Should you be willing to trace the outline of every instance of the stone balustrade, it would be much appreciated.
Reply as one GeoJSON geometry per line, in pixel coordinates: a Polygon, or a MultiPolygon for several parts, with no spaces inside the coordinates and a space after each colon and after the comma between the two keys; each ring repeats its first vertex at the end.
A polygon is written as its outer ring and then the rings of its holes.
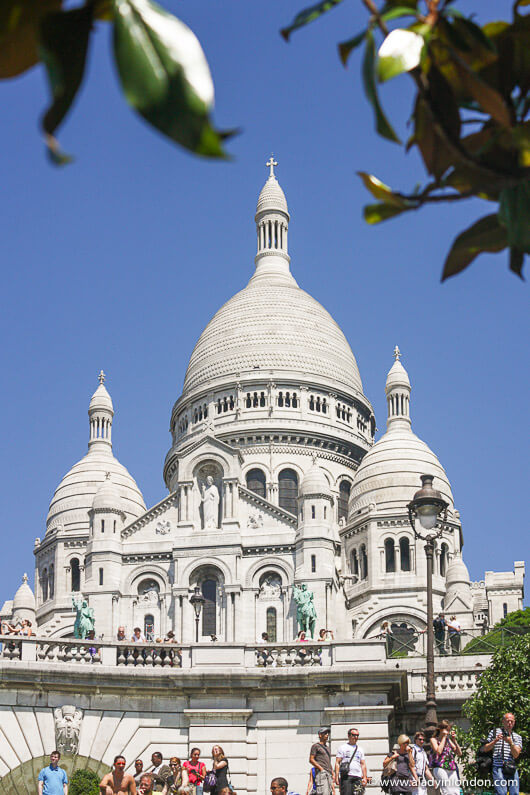
{"type": "Polygon", "coordinates": [[[0,636],[0,666],[3,661],[18,661],[48,665],[69,664],[153,669],[218,667],[243,668],[279,668],[363,664],[380,664],[385,662],[385,645],[381,640],[367,640],[326,643],[308,642],[303,644],[295,643],[244,644],[216,642],[183,645],[159,643],[138,643],[98,640],[83,640],[68,638],[19,637],[11,636],[0,636]]]}

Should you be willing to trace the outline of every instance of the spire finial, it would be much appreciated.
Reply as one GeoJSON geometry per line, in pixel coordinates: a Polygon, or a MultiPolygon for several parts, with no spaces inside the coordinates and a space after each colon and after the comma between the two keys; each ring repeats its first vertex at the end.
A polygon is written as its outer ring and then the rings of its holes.
{"type": "Polygon", "coordinates": [[[23,583],[26,584],[28,583],[28,577],[27,573],[24,573],[22,580],[23,583]]]}
{"type": "Polygon", "coordinates": [[[274,160],[274,158],[272,154],[271,155],[271,156],[268,161],[267,160],[266,166],[270,168],[270,177],[274,177],[275,176],[274,171],[274,167],[278,165],[278,162],[274,160]]]}
{"type": "Polygon", "coordinates": [[[101,386],[104,383],[106,375],[105,374],[103,370],[100,370],[100,374],[99,372],[98,379],[101,386]]]}
{"type": "Polygon", "coordinates": [[[396,345],[393,352],[394,358],[397,361],[399,361],[402,355],[398,346],[396,345]]]}

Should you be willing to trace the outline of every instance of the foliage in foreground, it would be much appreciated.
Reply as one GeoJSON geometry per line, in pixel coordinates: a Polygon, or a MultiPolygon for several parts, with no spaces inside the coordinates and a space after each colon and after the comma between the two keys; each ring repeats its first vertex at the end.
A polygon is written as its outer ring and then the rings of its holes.
{"type": "Polygon", "coordinates": [[[41,61],[46,68],[52,99],[42,118],[41,124],[52,161],[60,165],[73,159],[61,152],[54,135],[68,112],[83,81],[86,63],[95,26],[98,21],[110,22],[113,29],[113,54],[122,90],[128,103],[152,126],[187,149],[197,154],[213,157],[225,157],[221,142],[232,133],[217,131],[212,125],[210,117],[214,101],[214,87],[206,57],[196,36],[183,22],[150,0],[87,0],[79,7],[62,9],[63,0],[2,0],[0,7],[0,79],[14,78],[41,61]]]}
{"type": "MultiPolygon", "coordinates": [[[[484,742],[490,730],[501,725],[502,717],[506,712],[513,712],[516,717],[515,731],[523,737],[523,751],[519,759],[518,766],[521,779],[521,791],[527,791],[530,786],[530,752],[528,741],[530,734],[530,634],[526,634],[513,640],[511,644],[498,650],[494,655],[490,667],[480,674],[477,691],[464,705],[462,714],[470,720],[470,728],[465,739],[465,746],[475,753],[484,742]]],[[[469,764],[466,773],[468,778],[472,778],[475,771],[469,764]]]]}
{"type": "Polygon", "coordinates": [[[83,769],[77,770],[72,774],[70,781],[69,790],[69,795],[99,795],[100,791],[99,784],[100,779],[95,772],[87,769],[83,769]]]}
{"type": "MultiPolygon", "coordinates": [[[[374,111],[376,129],[379,135],[398,144],[402,143],[383,110],[378,94],[378,85],[407,72],[415,82],[416,93],[412,117],[413,133],[404,145],[407,151],[415,145],[432,180],[406,194],[393,190],[373,175],[359,171],[360,177],[377,202],[364,207],[364,217],[368,223],[375,224],[430,203],[453,202],[475,197],[494,203],[497,207],[456,237],[445,261],[442,280],[461,272],[482,252],[497,252],[509,248],[509,268],[520,277],[525,253],[530,253],[530,98],[530,16],[520,12],[530,0],[515,0],[512,22],[493,21],[481,27],[464,15],[448,0],[387,0],[378,8],[373,0],[361,0],[370,14],[367,28],[338,45],[341,61],[346,65],[351,52],[364,43],[362,78],[366,95],[374,111]],[[405,27],[388,27],[398,20],[408,20],[405,27]],[[375,36],[383,39],[378,49],[375,36]]],[[[298,14],[291,25],[281,31],[285,38],[339,4],[343,0],[323,0],[298,14]]]]}

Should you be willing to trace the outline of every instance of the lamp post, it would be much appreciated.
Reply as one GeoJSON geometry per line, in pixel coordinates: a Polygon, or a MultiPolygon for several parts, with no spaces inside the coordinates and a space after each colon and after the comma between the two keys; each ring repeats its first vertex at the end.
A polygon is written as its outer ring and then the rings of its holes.
{"type": "Polygon", "coordinates": [[[425,726],[426,733],[429,737],[434,733],[437,723],[434,670],[434,640],[432,577],[434,557],[434,542],[443,533],[443,526],[436,528],[439,516],[443,513],[445,521],[448,504],[442,497],[439,491],[433,488],[433,475],[421,475],[422,487],[414,496],[408,507],[409,520],[416,538],[425,542],[425,547],[427,571],[427,643],[426,672],[426,703],[425,726]]]}
{"type": "Polygon", "coordinates": [[[189,601],[192,605],[195,614],[196,630],[196,644],[199,640],[199,623],[201,611],[204,604],[206,600],[202,594],[199,586],[195,586],[194,592],[191,596],[189,601]]]}

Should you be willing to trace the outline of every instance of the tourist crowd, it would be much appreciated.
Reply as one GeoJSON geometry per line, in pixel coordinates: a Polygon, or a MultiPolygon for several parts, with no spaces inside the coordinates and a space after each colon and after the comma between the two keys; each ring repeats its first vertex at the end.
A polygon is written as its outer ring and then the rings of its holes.
{"type": "MultiPolygon", "coordinates": [[[[160,751],[153,752],[147,771],[141,758],[134,760],[135,773],[125,773],[126,759],[122,754],[115,757],[112,770],[104,776],[99,785],[101,795],[147,795],[158,792],[168,795],[236,795],[230,780],[229,762],[221,746],[217,744],[212,747],[209,763],[201,761],[201,749],[191,748],[190,758],[183,762],[173,755],[166,764],[160,751]]],[[[449,721],[442,719],[428,742],[424,731],[417,731],[412,742],[406,734],[401,734],[385,758],[380,776],[381,791],[390,795],[427,795],[427,787],[434,787],[443,795],[461,795],[461,785],[458,762],[462,754],[455,730],[449,721]]],[[[329,745],[330,729],[323,726],[318,732],[318,741],[312,744],[309,754],[310,771],[305,795],[362,795],[367,784],[373,780],[368,773],[365,752],[359,743],[360,733],[357,728],[350,728],[345,742],[338,747],[333,764],[329,745]]],[[[481,750],[485,754],[491,754],[491,776],[496,795],[519,795],[519,780],[517,762],[522,750],[522,738],[514,732],[515,720],[513,713],[505,713],[501,726],[491,730],[481,750]]],[[[51,754],[49,766],[40,771],[38,782],[38,795],[68,795],[68,781],[66,773],[59,765],[60,753],[55,751],[51,754]]],[[[277,776],[270,784],[271,795],[301,795],[289,790],[286,778],[277,776]]]]}

